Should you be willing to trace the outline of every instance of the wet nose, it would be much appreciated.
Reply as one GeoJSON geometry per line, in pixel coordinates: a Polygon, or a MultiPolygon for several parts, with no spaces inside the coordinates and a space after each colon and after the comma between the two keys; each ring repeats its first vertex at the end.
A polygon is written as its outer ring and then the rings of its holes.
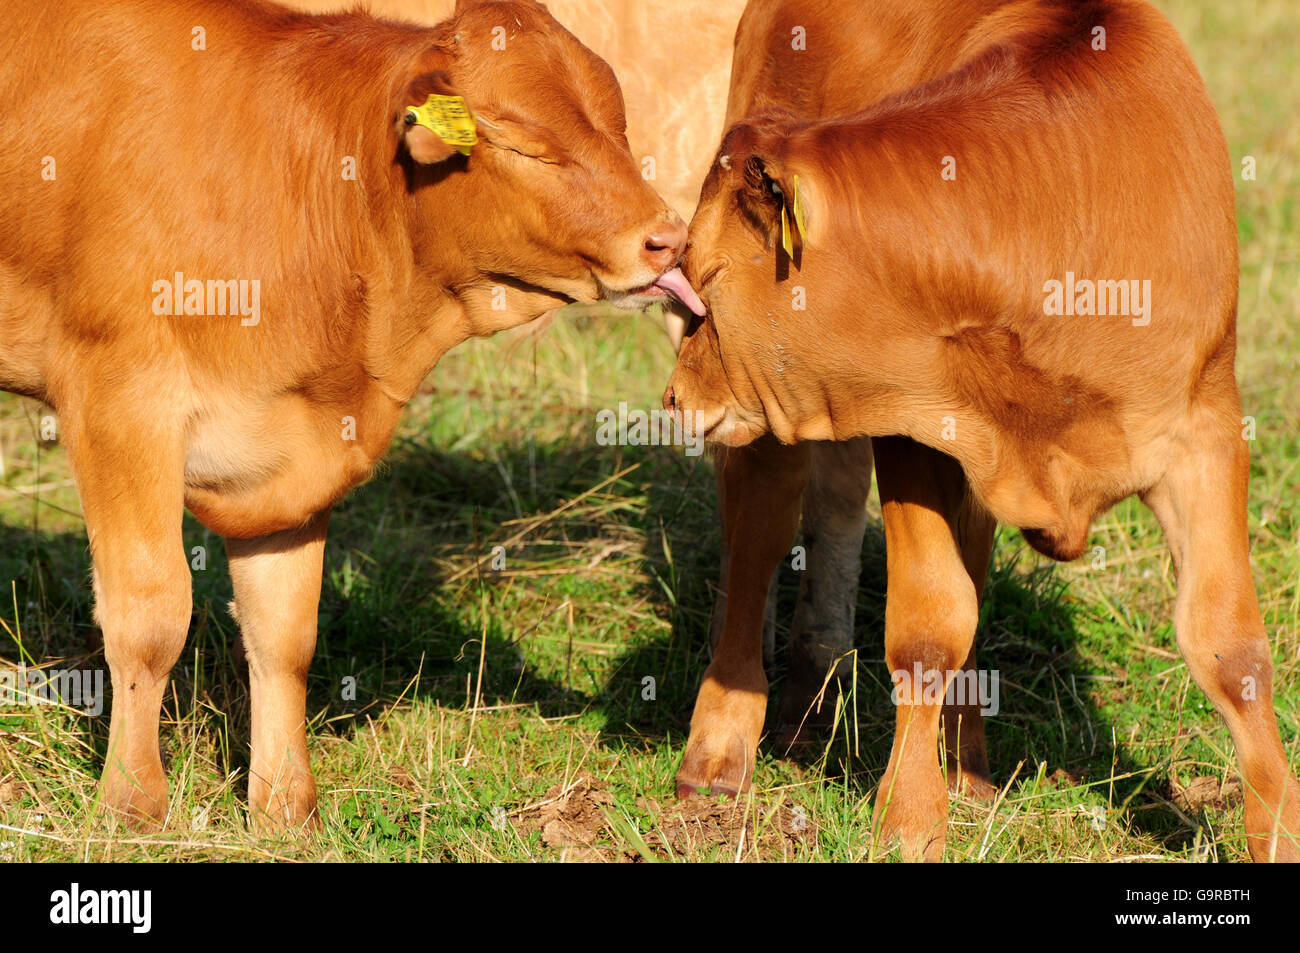
{"type": "Polygon", "coordinates": [[[676,409],[675,393],[671,382],[667,387],[663,395],[662,403],[665,410],[672,412],[676,409]]]}
{"type": "Polygon", "coordinates": [[[674,216],[673,221],[660,223],[644,236],[641,256],[643,261],[655,269],[656,273],[661,273],[673,267],[681,259],[687,240],[687,227],[679,217],[674,216]]]}

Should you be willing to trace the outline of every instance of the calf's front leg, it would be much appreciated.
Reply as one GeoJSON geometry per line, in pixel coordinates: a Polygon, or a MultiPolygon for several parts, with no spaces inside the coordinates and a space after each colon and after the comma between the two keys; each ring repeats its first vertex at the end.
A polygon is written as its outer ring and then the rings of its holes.
{"type": "Polygon", "coordinates": [[[168,815],[168,788],[159,748],[160,711],[170,672],[183,650],[192,610],[191,579],[182,539],[184,451],[180,435],[159,412],[138,413],[136,399],[83,382],[79,385],[80,399],[63,411],[64,438],[84,511],[94,568],[95,616],[101,627],[113,691],[108,747],[101,783],[101,802],[112,818],[146,830],[163,825],[168,815]]]}
{"type": "Polygon", "coordinates": [[[727,594],[724,625],[697,696],[688,743],[675,783],[680,797],[707,788],[711,793],[737,795],[751,784],[754,761],[765,718],[768,684],[762,665],[763,626],[769,585],[776,565],[789,553],[798,525],[803,490],[809,475],[811,455],[807,444],[784,446],[768,435],[748,447],[722,450],[716,463],[724,538],[729,549],[724,585],[727,594]]]}
{"type": "Polygon", "coordinates": [[[874,825],[882,842],[900,841],[904,858],[938,861],[945,845],[949,788],[964,783],[977,794],[990,793],[980,705],[968,699],[964,705],[945,709],[944,699],[955,672],[974,668],[974,644],[982,589],[995,522],[970,495],[961,467],[951,458],[901,437],[873,440],[886,541],[888,583],[884,656],[895,682],[896,727],[889,765],[877,791],[874,825]],[[948,779],[944,777],[938,754],[939,728],[947,717],[948,779]]]}
{"type": "Polygon", "coordinates": [[[314,516],[303,527],[253,539],[226,539],[235,599],[233,608],[243,639],[250,677],[252,724],[249,802],[254,826],[270,829],[320,828],[315,781],[310,768],[306,736],[306,679],[315,648],[325,540],[329,517],[328,509],[314,516]]]}

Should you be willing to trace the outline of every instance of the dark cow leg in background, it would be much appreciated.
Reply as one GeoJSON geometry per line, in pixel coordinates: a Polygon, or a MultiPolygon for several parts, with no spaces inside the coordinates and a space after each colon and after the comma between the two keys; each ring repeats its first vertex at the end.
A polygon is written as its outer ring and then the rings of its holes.
{"type": "MultiPolygon", "coordinates": [[[[781,701],[778,748],[782,754],[795,743],[807,742],[818,729],[828,727],[834,710],[835,684],[828,685],[820,712],[815,704],[832,663],[852,648],[857,589],[859,584],[861,546],[867,523],[865,506],[870,490],[872,457],[868,437],[845,442],[813,442],[810,481],[803,495],[801,538],[806,550],[806,568],[800,575],[800,588],[787,650],[788,674],[781,701]]],[[[774,661],[777,588],[782,563],[777,564],[770,579],[763,631],[763,657],[766,667],[774,661]]],[[[720,583],[711,623],[711,646],[716,649],[725,624],[727,587],[720,583]]],[[[724,535],[721,558],[720,580],[727,579],[730,549],[724,535]]]]}
{"type": "Polygon", "coordinates": [[[819,442],[812,444],[812,471],[803,500],[801,540],[806,549],[806,570],[800,574],[800,588],[786,654],[786,673],[778,716],[776,750],[781,756],[797,746],[817,743],[817,736],[831,726],[843,680],[852,676],[853,657],[842,660],[828,682],[833,665],[854,647],[854,620],[860,572],[862,540],[868,523],[865,508],[871,485],[872,451],[869,437],[843,442],[819,442]]]}
{"type": "Polygon", "coordinates": [[[1300,788],[1290,770],[1276,723],[1272,686],[1272,657],[1251,574],[1247,514],[1249,449],[1238,431],[1240,412],[1211,421],[1209,410],[1194,411],[1188,450],[1168,468],[1160,484],[1142,496],[1165,530],[1175,565],[1178,583],[1174,617],[1178,645],[1193,678],[1226,721],[1235,745],[1246,790],[1244,820],[1250,854],[1255,861],[1281,860],[1300,861],[1300,788]]]}
{"type": "Polygon", "coordinates": [[[765,719],[768,683],[763,669],[761,637],[772,571],[788,555],[797,529],[803,492],[809,476],[811,453],[808,443],[785,447],[768,435],[748,447],[722,450],[717,459],[719,502],[729,557],[723,585],[728,594],[724,626],[697,696],[688,743],[676,780],[679,797],[707,787],[712,793],[738,794],[751,784],[755,755],[765,719]]]}
{"type": "Polygon", "coordinates": [[[311,518],[304,527],[250,540],[228,539],[226,543],[235,598],[232,608],[240,628],[249,670],[252,721],[249,803],[254,823],[262,828],[319,829],[315,781],[309,763],[306,739],[306,680],[317,638],[317,613],[323,573],[323,555],[329,518],[328,509],[311,518]]]}
{"type": "MultiPolygon", "coordinates": [[[[889,764],[877,792],[874,825],[880,844],[900,840],[906,859],[939,860],[943,851],[948,813],[948,789],[938,754],[939,729],[944,712],[943,693],[925,692],[929,679],[940,678],[945,689],[951,673],[973,664],[981,583],[972,578],[971,569],[986,568],[987,555],[970,563],[965,551],[991,539],[992,520],[976,512],[960,467],[953,459],[901,437],[874,440],[877,478],[886,537],[888,584],[886,611],[885,655],[890,673],[905,673],[906,681],[896,681],[896,729],[889,764]]],[[[962,760],[961,769],[987,772],[978,704],[953,713],[949,718],[961,721],[962,750],[949,753],[962,760]]]]}

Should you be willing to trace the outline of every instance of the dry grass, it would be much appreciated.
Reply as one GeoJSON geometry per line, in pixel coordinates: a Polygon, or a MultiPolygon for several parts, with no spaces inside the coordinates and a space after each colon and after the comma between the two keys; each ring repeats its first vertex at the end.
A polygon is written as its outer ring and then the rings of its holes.
{"type": "MultiPolygon", "coordinates": [[[[593,440],[596,408],[655,405],[673,358],[655,321],[577,319],[510,353],[507,341],[474,342],[448,357],[407,416],[385,472],[340,507],[328,550],[321,641],[310,684],[311,741],[326,831],[314,841],[257,839],[245,814],[248,716],[220,540],[188,521],[185,543],[209,547],[208,569],[195,575],[195,622],[164,713],[164,742],[174,797],[167,831],[146,838],[110,834],[95,820],[95,789],[108,721],[43,706],[0,708],[0,860],[231,860],[884,859],[870,839],[871,797],[887,757],[892,721],[882,654],[883,545],[877,521],[867,537],[858,614],[858,690],[822,758],[804,764],[761,752],[753,799],[731,806],[751,822],[674,809],[670,789],[702,663],[716,570],[717,534],[710,464],[664,450],[598,447],[593,440]],[[572,794],[588,778],[605,794],[569,808],[602,817],[591,844],[557,845],[539,820],[550,791],[572,794]],[[483,566],[494,544],[506,547],[505,571],[483,566]],[[356,679],[356,699],[343,697],[344,678],[356,679]]],[[[949,859],[1022,861],[1243,860],[1243,845],[1231,742],[1176,655],[1169,618],[1174,581],[1160,534],[1147,511],[1129,502],[1095,525],[1091,545],[1105,548],[1104,570],[1086,560],[1054,568],[1031,553],[1015,531],[1002,531],[980,633],[982,660],[1002,673],[1002,712],[989,726],[994,771],[1005,787],[995,805],[955,804],[949,859]]],[[[1161,2],[1190,42],[1223,117],[1235,161],[1254,155],[1259,179],[1238,184],[1242,263],[1239,372],[1247,411],[1258,419],[1251,503],[1255,575],[1278,666],[1278,715],[1293,766],[1300,763],[1300,403],[1294,348],[1300,326],[1300,233],[1295,225],[1300,133],[1292,61],[1300,34],[1300,10],[1289,0],[1215,6],[1207,0],[1161,2]]],[[[39,439],[43,408],[4,396],[0,413],[0,661],[103,668],[102,648],[91,620],[85,530],[62,450],[39,439]]],[[[796,586],[783,580],[781,617],[788,622],[796,586]]]]}

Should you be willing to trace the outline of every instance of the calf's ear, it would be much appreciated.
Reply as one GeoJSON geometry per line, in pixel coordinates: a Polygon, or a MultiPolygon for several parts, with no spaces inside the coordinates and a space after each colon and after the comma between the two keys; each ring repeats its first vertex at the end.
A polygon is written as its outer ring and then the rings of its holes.
{"type": "Polygon", "coordinates": [[[806,228],[806,211],[799,175],[791,173],[770,157],[755,152],[744,160],[742,183],[738,196],[739,206],[768,247],[779,246],[792,261],[801,258],[806,228]]]}
{"type": "Polygon", "coordinates": [[[407,86],[398,105],[397,129],[399,137],[414,161],[424,164],[438,163],[456,155],[470,155],[478,140],[474,118],[464,99],[453,86],[449,76],[442,70],[417,75],[407,86]]]}

